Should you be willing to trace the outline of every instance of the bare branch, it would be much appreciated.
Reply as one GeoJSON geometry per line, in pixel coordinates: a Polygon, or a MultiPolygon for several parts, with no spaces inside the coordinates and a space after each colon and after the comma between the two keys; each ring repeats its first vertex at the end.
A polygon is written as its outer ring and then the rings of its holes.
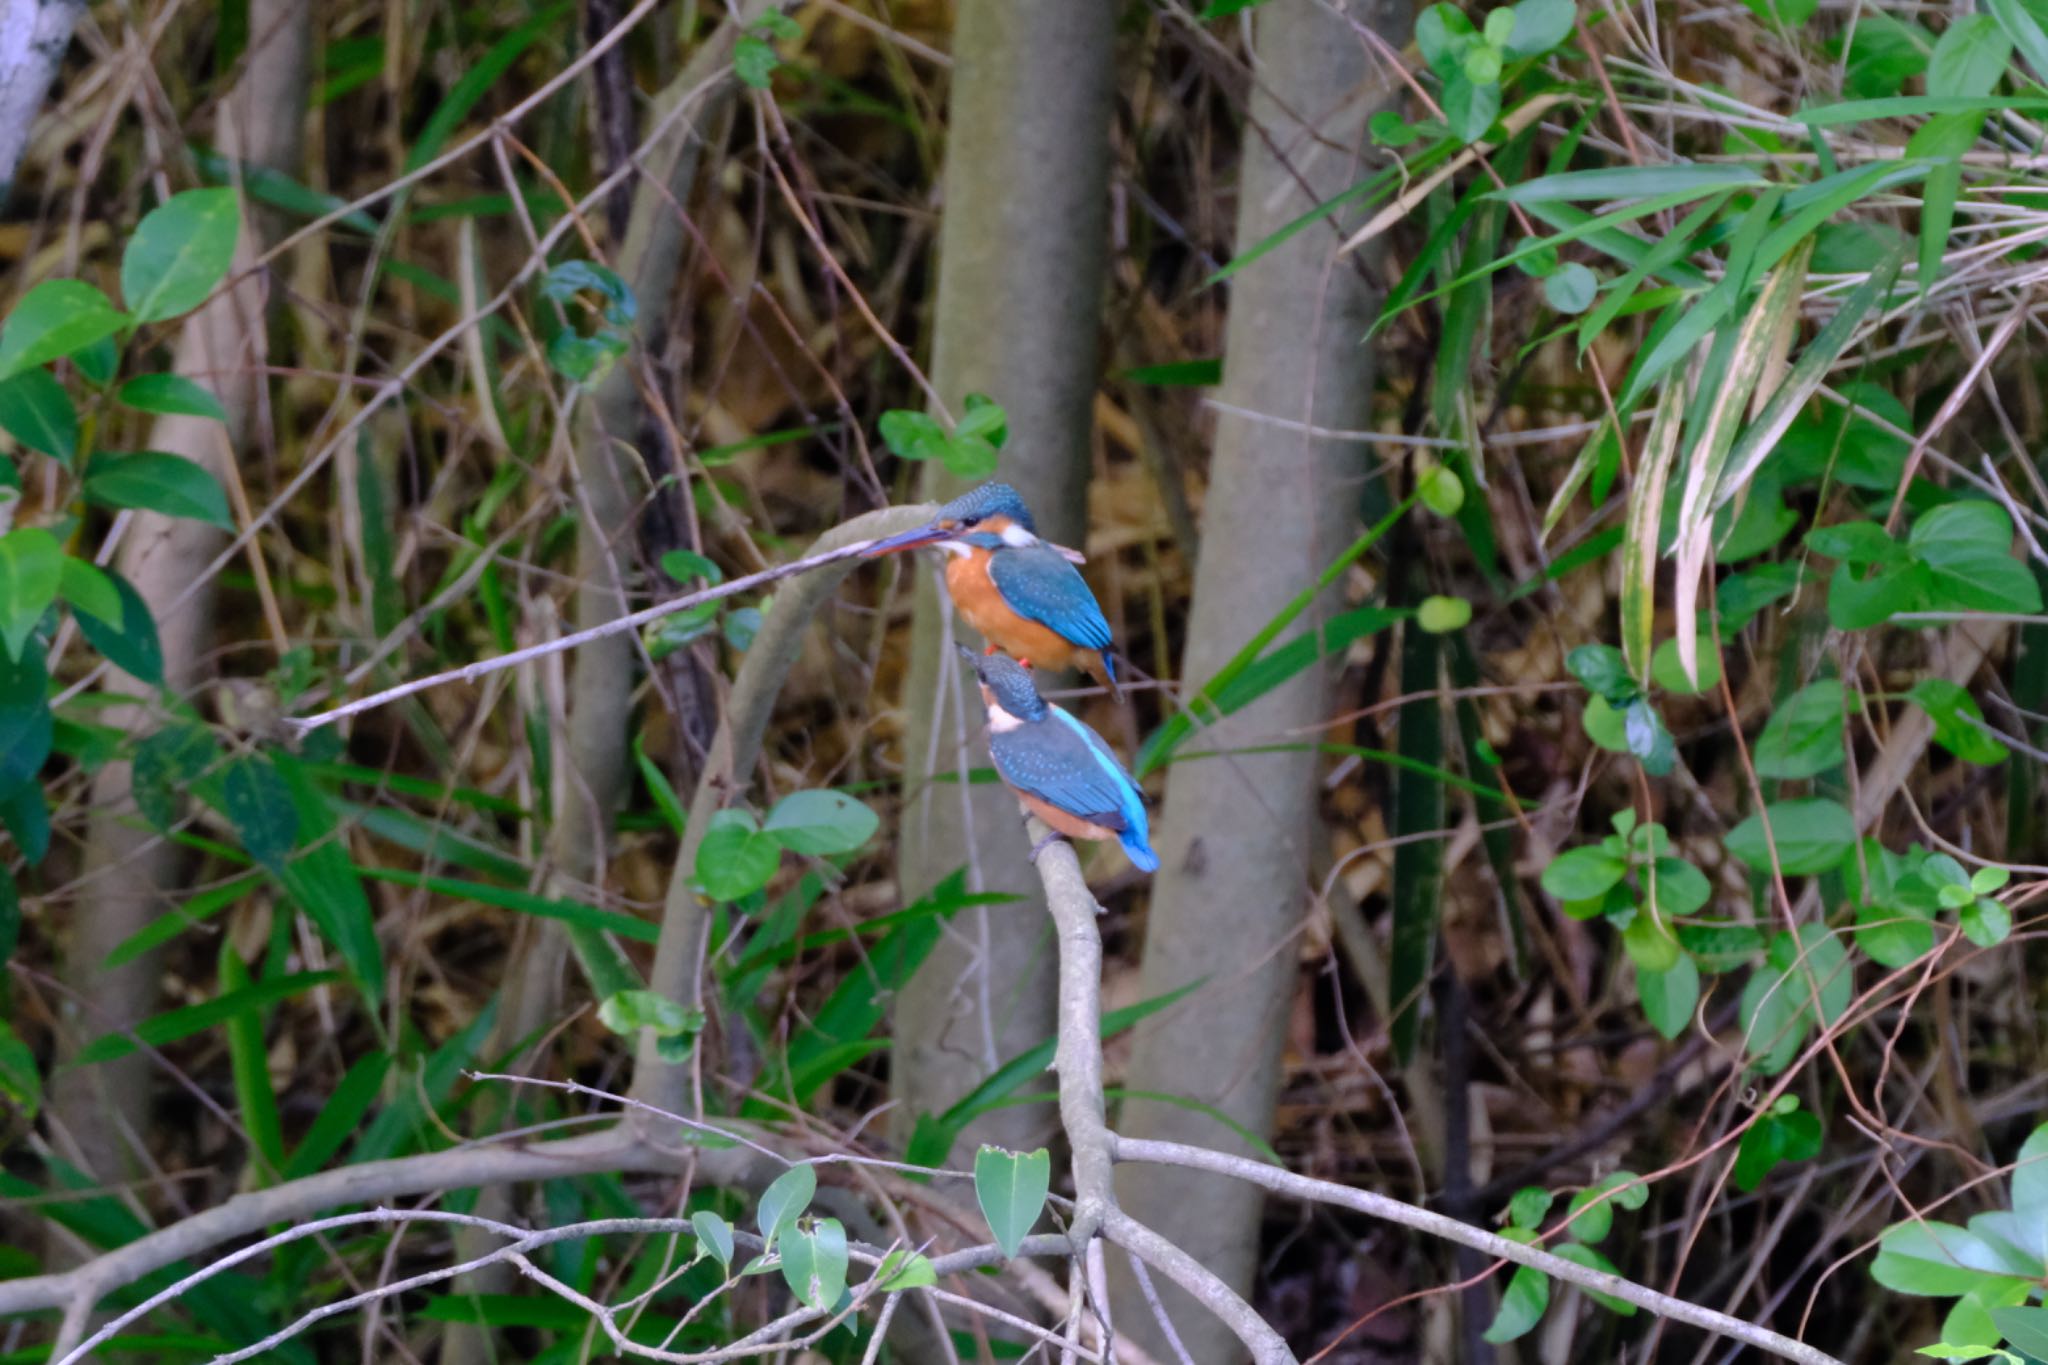
{"type": "Polygon", "coordinates": [[[1118,1160],[1205,1170],[1237,1178],[1297,1198],[1350,1209],[1481,1251],[1504,1261],[1535,1268],[1558,1279],[1629,1302],[1653,1314],[1720,1334],[1780,1357],[1810,1365],[1842,1365],[1832,1356],[1779,1333],[1567,1260],[1538,1248],[1517,1243],[1485,1230],[1381,1194],[1306,1177],[1258,1161],[1183,1144],[1116,1137],[1113,1146],[1118,1160]]]}

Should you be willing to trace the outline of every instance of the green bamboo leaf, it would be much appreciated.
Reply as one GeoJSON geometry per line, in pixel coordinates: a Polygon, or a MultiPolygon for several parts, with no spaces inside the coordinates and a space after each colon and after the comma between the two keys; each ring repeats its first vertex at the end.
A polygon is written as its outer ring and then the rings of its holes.
{"type": "Polygon", "coordinates": [[[1823,382],[1871,309],[1887,296],[1904,260],[1903,246],[1893,245],[1876,268],[1855,289],[1799,357],[1758,414],[1734,444],[1714,492],[1710,510],[1718,511],[1747,485],[1823,382]]]}
{"type": "Polygon", "coordinates": [[[1784,354],[1794,327],[1813,244],[1809,237],[1770,277],[1736,335],[1725,377],[1709,399],[1699,430],[1691,435],[1691,450],[1673,538],[1677,568],[1674,581],[1675,629],[1681,665],[1688,677],[1697,679],[1698,593],[1711,548],[1712,498],[1719,484],[1745,408],[1768,366],[1784,354]]]}
{"type": "Polygon", "coordinates": [[[142,1046],[159,1047],[215,1026],[247,1010],[254,1009],[339,980],[338,972],[297,973],[275,978],[243,989],[227,991],[211,1000],[152,1016],[135,1025],[133,1039],[126,1033],[103,1034],[79,1052],[76,1064],[90,1065],[124,1056],[142,1046]]]}
{"type": "MultiPolygon", "coordinates": [[[[258,1182],[268,1184],[285,1164],[281,1119],[276,1094],[271,1082],[264,1038],[262,1009],[253,1005],[224,1020],[233,1085],[242,1124],[258,1159],[251,1163],[258,1182]]],[[[222,995],[248,991],[254,984],[243,960],[230,939],[223,939],[218,957],[218,976],[222,995]]]]}
{"type": "Polygon", "coordinates": [[[1654,413],[1630,493],[1623,545],[1620,607],[1622,622],[1622,647],[1631,672],[1640,685],[1647,685],[1652,659],[1658,543],[1668,477],[1678,451],[1685,404],[1684,388],[1676,384],[1666,386],[1654,413]]]}
{"type": "Polygon", "coordinates": [[[1615,201],[1682,193],[1695,197],[1717,191],[1763,186],[1769,182],[1753,168],[1737,165],[1679,163],[1675,164],[1598,169],[1543,176],[1488,193],[1488,198],[1520,204],[1560,201],[1615,201]]]}

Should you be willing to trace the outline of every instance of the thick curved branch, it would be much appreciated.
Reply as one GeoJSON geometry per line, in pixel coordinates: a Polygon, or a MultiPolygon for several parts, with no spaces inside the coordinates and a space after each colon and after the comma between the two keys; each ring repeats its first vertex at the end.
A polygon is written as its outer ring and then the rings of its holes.
{"type": "MultiPolygon", "coordinates": [[[[853,518],[819,537],[796,564],[750,577],[762,581],[805,571],[777,594],[733,684],[695,792],[667,894],[649,989],[687,1006],[698,1004],[698,959],[705,922],[705,909],[692,885],[697,850],[713,815],[744,790],[759,755],[765,729],[783,685],[801,651],[805,632],[856,565],[853,560],[872,541],[926,523],[935,507],[925,504],[881,509],[853,518]]],[[[683,1066],[660,1059],[652,1036],[643,1040],[635,1067],[632,1098],[656,1109],[684,1113],[687,1103],[687,1072],[683,1066]]]]}
{"type": "Polygon", "coordinates": [[[278,1223],[300,1221],[319,1210],[447,1190],[602,1172],[679,1173],[693,1165],[699,1179],[718,1184],[755,1184],[768,1158],[746,1148],[664,1147],[648,1141],[626,1124],[549,1143],[466,1147],[345,1167],[243,1194],[124,1245],[66,1272],[0,1281],[0,1315],[92,1303],[154,1271],[278,1223]]]}
{"type": "MultiPolygon", "coordinates": [[[[1208,1171],[1242,1180],[1280,1194],[1348,1209],[1404,1226],[1633,1304],[1653,1314],[1722,1335],[1801,1365],[1842,1365],[1826,1353],[1768,1329],[1665,1294],[1391,1197],[1294,1174],[1280,1167],[1187,1144],[1120,1137],[1104,1126],[1101,1088],[1099,911],[1070,845],[1055,840],[1036,859],[1061,951],[1061,989],[1057,1055],[1061,1113],[1073,1149],[1076,1193],[1075,1237],[1097,1227],[1102,1237],[1133,1252],[1191,1294],[1231,1329],[1261,1364],[1295,1359],[1275,1333],[1232,1289],[1171,1241],[1119,1210],[1107,1174],[1112,1163],[1129,1162],[1208,1171]]],[[[1034,819],[1027,826],[1034,844],[1050,832],[1034,819]]]]}

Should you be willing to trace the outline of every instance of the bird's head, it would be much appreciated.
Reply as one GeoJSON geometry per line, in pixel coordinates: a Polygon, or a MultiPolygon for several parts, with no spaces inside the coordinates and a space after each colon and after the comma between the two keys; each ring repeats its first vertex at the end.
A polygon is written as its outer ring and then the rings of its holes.
{"type": "Polygon", "coordinates": [[[993,719],[1000,713],[1018,723],[1029,723],[1043,718],[1049,711],[1049,705],[1041,696],[1030,672],[1009,656],[980,654],[965,646],[959,646],[960,651],[976,674],[984,701],[993,719]]]}
{"type": "Polygon", "coordinates": [[[931,521],[920,527],[875,542],[864,553],[864,557],[875,557],[909,549],[937,546],[962,553],[974,548],[994,549],[1001,545],[1024,547],[1039,543],[1032,514],[1019,493],[1007,483],[985,483],[941,506],[931,521]]]}

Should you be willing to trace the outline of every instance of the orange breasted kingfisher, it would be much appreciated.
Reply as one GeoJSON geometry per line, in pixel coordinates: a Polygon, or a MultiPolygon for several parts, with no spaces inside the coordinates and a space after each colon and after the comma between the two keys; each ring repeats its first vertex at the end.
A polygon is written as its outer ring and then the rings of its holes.
{"type": "MultiPolygon", "coordinates": [[[[962,646],[976,672],[987,713],[989,750],[998,775],[1020,798],[1025,807],[1059,835],[1088,840],[1118,839],[1134,866],[1145,872],[1156,871],[1160,862],[1150,845],[1147,815],[1141,791],[1105,741],[1094,730],[1062,708],[1044,700],[1027,668],[1004,655],[977,655],[962,646]]],[[[1034,859],[1045,841],[1032,850],[1034,859]]]]}
{"type": "Polygon", "coordinates": [[[864,553],[870,557],[921,547],[937,547],[949,552],[945,578],[950,597],[963,618],[994,648],[998,647],[1020,661],[1056,669],[1079,667],[1121,700],[1113,659],[1111,630],[1095,596],[1063,551],[1037,537],[1031,512],[1017,491],[1005,483],[986,483],[943,505],[927,525],[878,541],[864,553]]]}

